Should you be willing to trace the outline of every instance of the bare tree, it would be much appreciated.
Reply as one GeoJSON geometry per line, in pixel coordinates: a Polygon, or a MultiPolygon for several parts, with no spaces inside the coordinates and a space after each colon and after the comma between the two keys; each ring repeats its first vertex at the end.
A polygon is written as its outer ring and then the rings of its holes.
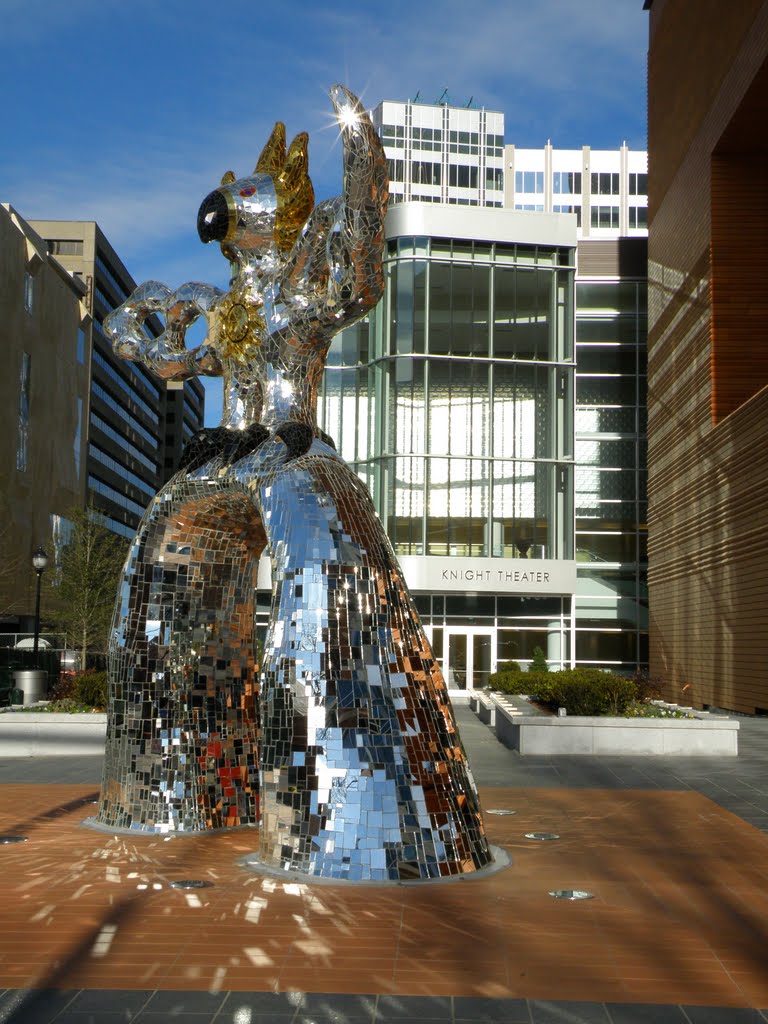
{"type": "Polygon", "coordinates": [[[127,551],[127,542],[104,527],[97,511],[90,507],[84,510],[74,509],[67,512],[66,516],[72,524],[70,539],[63,549],[58,569],[51,579],[51,594],[54,598],[55,608],[50,615],[57,627],[66,633],[81,654],[81,665],[85,668],[87,655],[106,653],[118,582],[127,551]]]}

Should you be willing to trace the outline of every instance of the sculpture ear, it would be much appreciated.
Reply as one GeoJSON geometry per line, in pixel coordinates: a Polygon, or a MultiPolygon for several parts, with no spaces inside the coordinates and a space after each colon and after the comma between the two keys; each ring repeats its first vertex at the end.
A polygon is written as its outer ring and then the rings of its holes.
{"type": "Polygon", "coordinates": [[[256,164],[255,173],[266,173],[274,178],[278,176],[283,168],[286,157],[286,140],[285,125],[281,122],[276,122],[270,137],[263,150],[256,164]]]}
{"type": "Polygon", "coordinates": [[[232,183],[236,180],[236,176],[232,170],[227,170],[222,177],[220,184],[225,185],[232,183]]]}
{"type": "Polygon", "coordinates": [[[294,191],[298,187],[300,182],[307,177],[308,167],[308,135],[305,131],[295,137],[290,146],[280,178],[281,182],[285,185],[287,191],[294,191]]]}

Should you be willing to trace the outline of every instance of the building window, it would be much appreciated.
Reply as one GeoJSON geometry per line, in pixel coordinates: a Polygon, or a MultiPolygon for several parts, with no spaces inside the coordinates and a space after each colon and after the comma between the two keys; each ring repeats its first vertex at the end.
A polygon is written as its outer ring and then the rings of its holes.
{"type": "Polygon", "coordinates": [[[18,430],[16,468],[21,471],[26,471],[28,462],[28,442],[29,420],[30,391],[31,358],[28,353],[23,353],[20,371],[18,417],[18,430]]]}
{"type": "Polygon", "coordinates": [[[388,168],[388,172],[390,181],[397,181],[402,182],[404,179],[404,161],[401,159],[396,159],[390,158],[387,160],[388,168]]]}
{"type": "Polygon", "coordinates": [[[490,133],[486,135],[486,155],[499,157],[503,156],[503,147],[504,143],[503,136],[491,134],[490,133]]]}
{"type": "Polygon", "coordinates": [[[591,209],[591,226],[598,228],[618,228],[619,224],[619,208],[614,206],[593,206],[591,209]]]}
{"type": "Polygon", "coordinates": [[[405,130],[404,126],[384,124],[382,127],[382,140],[385,145],[404,148],[404,140],[405,130]]]}
{"type": "Polygon", "coordinates": [[[591,191],[593,195],[619,195],[619,173],[591,173],[591,191]]]}
{"type": "Polygon", "coordinates": [[[411,166],[412,182],[418,184],[440,185],[441,181],[441,164],[424,161],[413,161],[411,166]]]}
{"type": "Polygon", "coordinates": [[[577,227],[581,227],[581,219],[582,207],[579,205],[556,205],[553,206],[553,212],[560,213],[572,213],[576,214],[577,220],[577,227]]]}
{"type": "Polygon", "coordinates": [[[487,167],[486,170],[485,185],[486,189],[493,190],[502,190],[504,185],[503,176],[503,168],[493,168],[487,167]]]}
{"type": "Polygon", "coordinates": [[[466,154],[475,155],[479,153],[479,134],[476,132],[458,131],[452,130],[449,133],[449,148],[451,152],[457,152],[461,154],[466,154]]]}
{"type": "Polygon", "coordinates": [[[645,196],[647,195],[647,173],[629,173],[629,194],[645,196]]]}
{"type": "Polygon", "coordinates": [[[478,184],[478,168],[465,165],[450,165],[449,170],[449,185],[458,187],[473,188],[477,188],[478,184]]]}
{"type": "Polygon", "coordinates": [[[527,193],[544,193],[544,177],[543,172],[525,171],[515,171],[515,191],[527,193]]]}
{"type": "Polygon", "coordinates": [[[26,312],[31,315],[33,311],[33,278],[30,272],[25,270],[24,283],[24,307],[26,312]]]}
{"type": "Polygon", "coordinates": [[[56,256],[83,256],[83,241],[72,239],[48,239],[47,244],[49,253],[56,256]]]}
{"type": "Polygon", "coordinates": [[[421,128],[415,127],[412,131],[412,139],[414,148],[419,148],[423,150],[440,152],[442,145],[442,133],[441,129],[435,128],[421,128]]]}
{"type": "Polygon", "coordinates": [[[84,364],[85,360],[85,355],[86,339],[85,332],[82,326],[78,328],[76,348],[76,359],[79,364],[84,364]]]}
{"type": "Polygon", "coordinates": [[[631,207],[629,209],[629,228],[647,228],[648,224],[647,219],[647,208],[643,207],[631,207]]]}
{"type": "MultiPolygon", "coordinates": [[[[74,529],[74,523],[65,517],[58,514],[50,514],[49,519],[51,530],[51,536],[53,545],[54,565],[56,570],[60,570],[62,555],[65,547],[71,542],[74,529]]],[[[56,578],[54,582],[59,582],[56,578]]]]}
{"type": "Polygon", "coordinates": [[[580,172],[554,172],[553,179],[553,192],[556,194],[581,194],[582,188],[582,176],[580,172]]]}

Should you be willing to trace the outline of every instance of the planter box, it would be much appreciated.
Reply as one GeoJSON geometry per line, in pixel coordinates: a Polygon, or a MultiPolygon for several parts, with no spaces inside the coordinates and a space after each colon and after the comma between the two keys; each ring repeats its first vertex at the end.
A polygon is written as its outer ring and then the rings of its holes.
{"type": "Polygon", "coordinates": [[[503,707],[497,705],[495,727],[496,736],[502,743],[523,755],[596,755],[627,756],[650,755],[673,756],[738,756],[738,720],[723,718],[663,719],[588,717],[511,716],[503,707]]]}
{"type": "Polygon", "coordinates": [[[0,715],[0,757],[11,757],[91,755],[103,755],[105,747],[106,727],[106,713],[74,714],[22,712],[6,712],[0,715]]]}

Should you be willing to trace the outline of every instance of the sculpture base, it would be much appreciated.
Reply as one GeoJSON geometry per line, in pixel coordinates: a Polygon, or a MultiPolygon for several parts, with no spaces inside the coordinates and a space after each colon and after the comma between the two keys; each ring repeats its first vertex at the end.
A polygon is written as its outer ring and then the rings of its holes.
{"type": "Polygon", "coordinates": [[[368,886],[412,886],[467,881],[486,878],[511,866],[513,862],[509,852],[500,847],[489,845],[493,860],[481,868],[465,873],[426,878],[400,879],[356,879],[349,876],[332,877],[308,874],[293,870],[281,870],[260,860],[257,854],[250,854],[239,860],[238,864],[249,871],[290,883],[320,885],[350,884],[368,886]]]}
{"type": "Polygon", "coordinates": [[[233,826],[222,826],[211,829],[187,830],[175,830],[163,825],[156,827],[138,826],[134,828],[129,828],[109,825],[101,822],[95,817],[88,817],[81,822],[81,826],[104,834],[113,835],[143,837],[180,838],[218,835],[223,832],[240,832],[254,829],[258,829],[258,825],[248,824],[233,826]]]}

